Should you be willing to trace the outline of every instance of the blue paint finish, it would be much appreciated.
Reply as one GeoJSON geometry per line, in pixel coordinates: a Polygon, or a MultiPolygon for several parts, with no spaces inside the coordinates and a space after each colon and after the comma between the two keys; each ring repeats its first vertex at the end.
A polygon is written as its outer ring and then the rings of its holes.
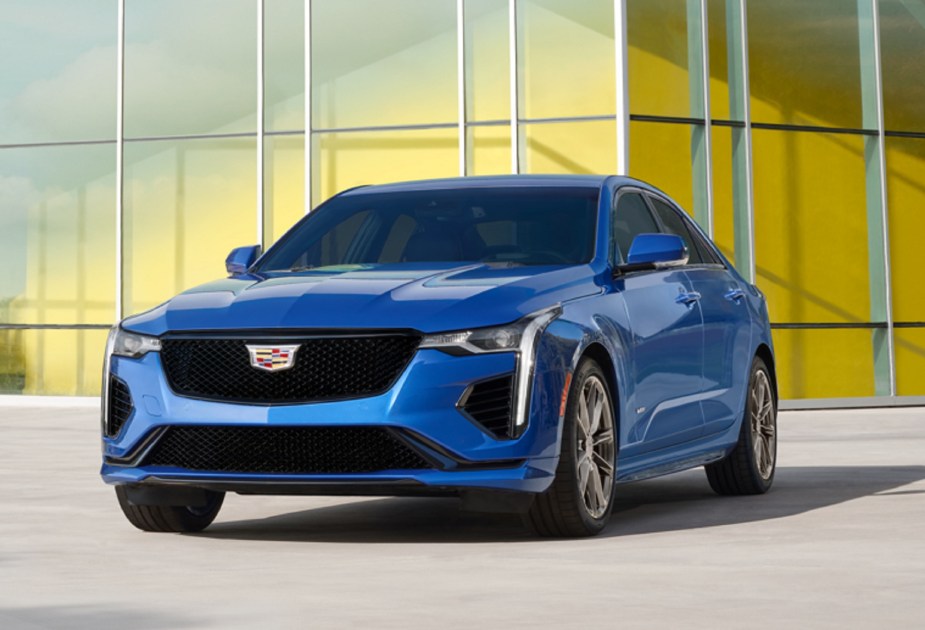
{"type": "Polygon", "coordinates": [[[680,237],[670,234],[640,234],[633,239],[627,257],[627,263],[631,265],[649,263],[662,263],[681,260],[687,257],[687,251],[683,241],[680,237]]]}
{"type": "MultiPolygon", "coordinates": [[[[228,259],[230,277],[190,289],[151,311],[124,320],[122,328],[149,336],[198,331],[314,331],[403,330],[428,334],[504,325],[542,309],[558,305],[562,313],[538,336],[525,429],[517,439],[496,439],[456,408],[461,396],[471,384],[522,369],[516,352],[458,356],[438,349],[419,349],[391,388],[379,395],[339,401],[278,405],[252,405],[203,401],[178,395],[167,384],[158,351],[136,358],[112,356],[109,370],[128,384],[135,404],[134,414],[116,438],[103,437],[103,455],[113,459],[132,454],[155,428],[172,425],[301,426],[365,425],[398,428],[462,462],[486,467],[449,466],[444,469],[389,471],[358,475],[260,475],[103,464],[101,473],[108,484],[135,483],[154,478],[193,484],[219,480],[239,482],[349,482],[358,484],[408,480],[436,488],[513,490],[534,493],[546,490],[555,475],[562,429],[561,406],[568,377],[591,350],[610,359],[619,435],[618,478],[629,480],[697,465],[728,452],[734,446],[743,414],[749,367],[760,344],[772,348],[765,298],[716,251],[723,265],[695,265],[615,274],[610,265],[612,202],[621,185],[656,191],[652,187],[630,178],[570,176],[510,176],[440,180],[363,187],[340,194],[353,198],[433,190],[493,188],[592,188],[600,191],[593,258],[587,264],[522,266],[485,264],[477,261],[425,263],[354,264],[289,273],[253,274],[256,248],[238,248],[228,259]]],[[[680,238],[661,234],[636,240],[648,262],[674,260],[680,238]]]]}

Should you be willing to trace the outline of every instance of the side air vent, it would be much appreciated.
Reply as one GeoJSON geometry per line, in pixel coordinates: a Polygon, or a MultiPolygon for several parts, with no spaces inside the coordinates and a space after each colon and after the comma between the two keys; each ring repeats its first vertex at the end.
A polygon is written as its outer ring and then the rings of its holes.
{"type": "Polygon", "coordinates": [[[126,383],[120,379],[114,376],[110,376],[109,394],[108,403],[108,414],[106,432],[109,437],[115,437],[119,432],[131,415],[134,409],[130,392],[126,383]]]}
{"type": "Polygon", "coordinates": [[[473,420],[498,439],[511,439],[511,422],[513,406],[513,375],[507,375],[475,383],[468,388],[461,399],[458,407],[473,420]]]}

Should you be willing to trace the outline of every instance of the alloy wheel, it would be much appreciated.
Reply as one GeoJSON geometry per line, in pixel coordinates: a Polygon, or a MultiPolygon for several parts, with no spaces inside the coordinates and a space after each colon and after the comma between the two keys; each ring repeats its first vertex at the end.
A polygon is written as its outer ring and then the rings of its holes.
{"type": "Polygon", "coordinates": [[[589,515],[594,518],[601,518],[608,510],[614,479],[614,465],[615,443],[613,414],[611,404],[605,386],[597,376],[591,375],[584,381],[579,395],[577,419],[577,460],[579,492],[589,515]]]}
{"type": "Polygon", "coordinates": [[[751,400],[750,413],[751,436],[755,462],[759,473],[764,480],[769,479],[774,469],[776,453],[776,417],[771,386],[766,372],[762,370],[757,370],[749,395],[751,400]]]}

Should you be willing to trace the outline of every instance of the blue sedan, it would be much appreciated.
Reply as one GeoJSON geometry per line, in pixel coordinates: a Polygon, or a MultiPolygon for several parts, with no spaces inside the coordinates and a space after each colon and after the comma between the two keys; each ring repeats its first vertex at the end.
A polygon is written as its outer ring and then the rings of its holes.
{"type": "Polygon", "coordinates": [[[188,290],[150,311],[123,320],[109,335],[104,375],[102,478],[114,487],[125,517],[142,531],[201,531],[217,517],[225,494],[459,495],[466,510],[520,512],[541,536],[587,536],[606,526],[620,484],[704,465],[711,488],[723,495],[760,494],[771,488],[775,472],[777,387],[765,296],[741,276],[686,214],[664,193],[640,181],[622,177],[564,176],[508,176],[438,180],[362,187],[340,193],[317,208],[264,253],[256,246],[235,249],[225,262],[230,277],[188,290]]]}

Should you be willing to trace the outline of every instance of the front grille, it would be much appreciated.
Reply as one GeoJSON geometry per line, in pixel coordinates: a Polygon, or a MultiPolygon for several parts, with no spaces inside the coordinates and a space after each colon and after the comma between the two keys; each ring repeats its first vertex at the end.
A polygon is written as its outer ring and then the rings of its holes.
{"type": "Polygon", "coordinates": [[[469,416],[497,438],[506,439],[511,437],[511,424],[513,397],[513,375],[508,375],[479,382],[470,387],[461,402],[461,407],[469,416]]]}
{"type": "Polygon", "coordinates": [[[171,426],[144,459],[141,465],[173,467],[201,471],[277,474],[334,474],[369,473],[386,470],[426,469],[432,467],[424,458],[385,429],[378,427],[265,427],[197,426],[171,426]]]}
{"type": "Polygon", "coordinates": [[[395,334],[346,337],[323,337],[287,339],[247,338],[162,338],[161,356],[169,384],[174,391],[181,395],[213,400],[264,403],[295,403],[376,395],[387,390],[397,378],[414,355],[420,340],[420,336],[395,334]],[[251,365],[247,344],[274,345],[299,345],[291,369],[273,372],[259,370],[251,365]]]}
{"type": "Polygon", "coordinates": [[[115,437],[132,414],[134,408],[130,392],[126,383],[120,379],[114,376],[110,376],[108,399],[108,412],[106,432],[109,437],[115,437]]]}

